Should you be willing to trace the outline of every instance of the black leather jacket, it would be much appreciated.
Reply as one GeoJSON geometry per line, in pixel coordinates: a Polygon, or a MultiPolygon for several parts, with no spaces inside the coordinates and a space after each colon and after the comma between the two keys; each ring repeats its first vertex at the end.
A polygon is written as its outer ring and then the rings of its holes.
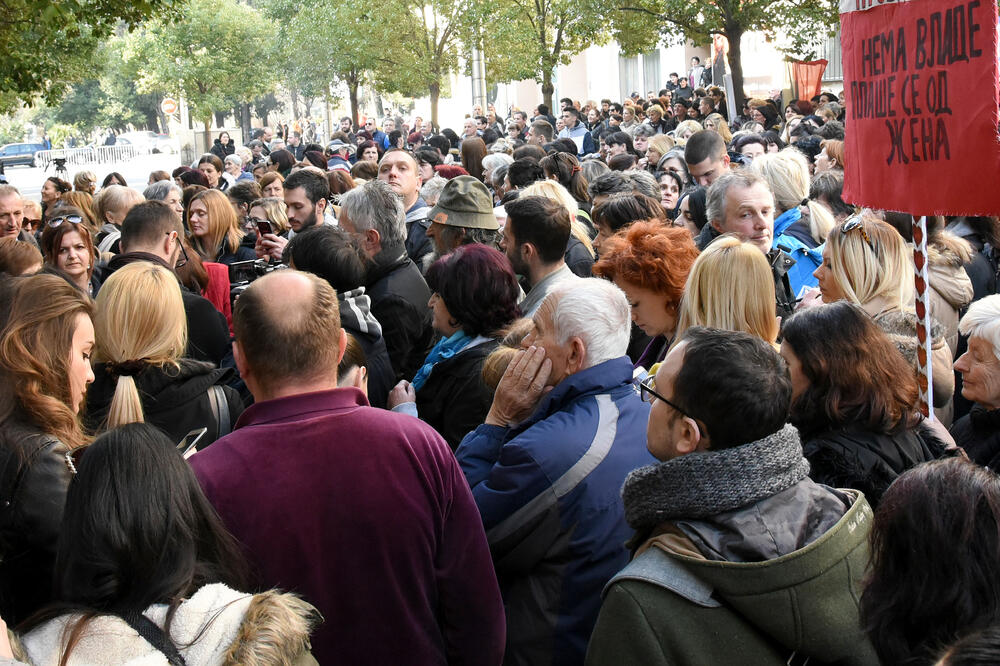
{"type": "Polygon", "coordinates": [[[71,476],[66,457],[69,449],[61,441],[40,431],[32,425],[11,419],[0,425],[0,615],[10,625],[16,624],[52,600],[53,576],[57,544],[68,486],[71,476]]]}

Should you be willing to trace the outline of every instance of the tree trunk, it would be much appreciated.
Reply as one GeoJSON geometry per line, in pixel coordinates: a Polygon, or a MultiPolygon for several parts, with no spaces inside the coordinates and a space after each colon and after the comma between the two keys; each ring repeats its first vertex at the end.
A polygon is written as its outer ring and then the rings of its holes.
{"type": "Polygon", "coordinates": [[[734,102],[737,114],[741,113],[746,96],[744,88],[744,80],[741,57],[741,42],[743,30],[737,27],[726,26],[726,36],[729,42],[728,60],[731,72],[733,87],[734,102]]]}
{"type": "Polygon", "coordinates": [[[545,68],[542,73],[542,91],[544,104],[547,105],[551,114],[555,115],[555,111],[553,103],[554,86],[552,82],[552,69],[545,68]]]}
{"type": "Polygon", "coordinates": [[[325,143],[329,142],[329,137],[334,131],[334,127],[332,113],[331,109],[332,101],[330,90],[330,85],[328,84],[325,89],[324,99],[326,134],[322,137],[322,141],[318,141],[321,143],[325,143]]]}
{"type": "Polygon", "coordinates": [[[211,124],[212,120],[211,115],[205,119],[204,124],[204,148],[203,153],[208,153],[212,147],[211,130],[211,124]]]}
{"type": "MultiPolygon", "coordinates": [[[[299,118],[299,108],[298,95],[297,91],[293,88],[290,93],[291,97],[292,109],[293,115],[292,120],[293,122],[299,118]]],[[[285,140],[287,141],[287,136],[285,140]]]]}
{"type": "Polygon", "coordinates": [[[240,104],[240,120],[242,140],[243,146],[250,142],[251,121],[250,104],[245,102],[240,104]]]}
{"type": "Polygon", "coordinates": [[[216,125],[221,128],[225,126],[226,117],[228,114],[228,112],[222,111],[215,111],[214,114],[216,125]]]}
{"type": "Polygon", "coordinates": [[[429,89],[431,108],[431,120],[433,126],[438,127],[438,111],[441,85],[439,81],[436,81],[430,84],[429,89]]]}
{"type": "Polygon", "coordinates": [[[356,131],[360,130],[359,114],[358,81],[357,77],[350,77],[348,81],[349,97],[352,121],[356,131]]]}

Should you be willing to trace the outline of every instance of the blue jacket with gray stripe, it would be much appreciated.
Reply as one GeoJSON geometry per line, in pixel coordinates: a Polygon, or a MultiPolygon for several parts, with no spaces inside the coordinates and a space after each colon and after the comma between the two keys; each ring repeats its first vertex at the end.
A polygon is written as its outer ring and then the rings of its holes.
{"type": "Polygon", "coordinates": [[[624,544],[632,533],[624,518],[620,489],[629,471],[656,462],[646,448],[648,405],[641,400],[632,383],[632,363],[624,356],[573,374],[556,386],[542,401],[533,416],[515,428],[482,425],[465,437],[456,453],[483,518],[506,609],[508,634],[505,664],[581,664],[600,608],[602,587],[630,558],[624,544]]]}

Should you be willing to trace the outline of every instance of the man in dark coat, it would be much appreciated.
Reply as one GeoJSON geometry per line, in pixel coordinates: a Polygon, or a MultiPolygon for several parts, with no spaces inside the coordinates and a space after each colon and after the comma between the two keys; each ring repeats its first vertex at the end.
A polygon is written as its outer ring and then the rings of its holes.
{"type": "Polygon", "coordinates": [[[383,335],[395,375],[395,380],[412,380],[430,348],[433,332],[428,304],[431,293],[418,268],[407,255],[405,244],[406,236],[405,216],[401,197],[385,182],[376,179],[344,194],[341,199],[340,226],[355,236],[370,262],[364,284],[371,301],[371,311],[383,327],[383,335]]]}

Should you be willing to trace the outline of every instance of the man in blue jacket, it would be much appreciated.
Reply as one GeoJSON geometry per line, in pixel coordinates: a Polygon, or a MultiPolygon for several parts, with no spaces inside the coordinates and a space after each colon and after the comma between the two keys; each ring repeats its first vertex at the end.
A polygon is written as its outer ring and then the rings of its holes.
{"type": "Polygon", "coordinates": [[[649,412],[632,383],[632,365],[625,354],[629,339],[629,306],[624,294],[610,282],[589,277],[557,288],[547,296],[533,318],[535,327],[502,378],[486,421],[464,439],[456,453],[483,519],[504,601],[508,630],[505,664],[581,664],[599,610],[602,587],[629,558],[623,543],[630,537],[619,492],[627,473],[653,460],[646,448],[645,423],[649,412]]]}

